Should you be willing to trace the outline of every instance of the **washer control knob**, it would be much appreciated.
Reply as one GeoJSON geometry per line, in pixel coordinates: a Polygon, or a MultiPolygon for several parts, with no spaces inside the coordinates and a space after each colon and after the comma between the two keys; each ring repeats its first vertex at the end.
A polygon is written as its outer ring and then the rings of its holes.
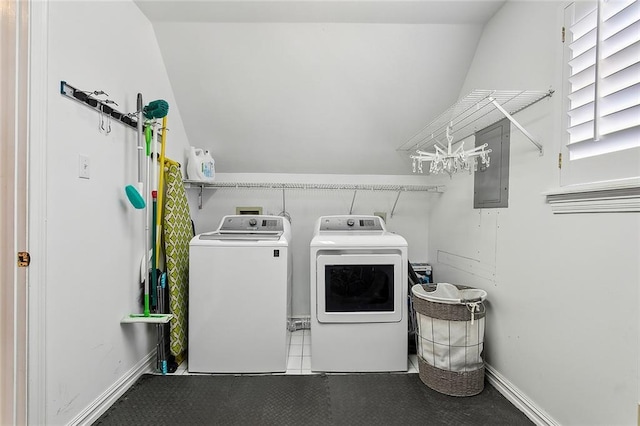
{"type": "Polygon", "coordinates": [[[355,223],[356,222],[352,219],[348,219],[347,221],[347,225],[350,227],[353,227],[355,223]]]}
{"type": "Polygon", "coordinates": [[[257,220],[255,218],[251,218],[249,221],[249,225],[252,226],[256,226],[257,224],[257,220]]]}

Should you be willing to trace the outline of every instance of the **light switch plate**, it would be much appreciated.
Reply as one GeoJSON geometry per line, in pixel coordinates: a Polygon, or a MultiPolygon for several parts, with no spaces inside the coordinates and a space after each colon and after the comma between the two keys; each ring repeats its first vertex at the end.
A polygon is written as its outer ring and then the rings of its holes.
{"type": "Polygon", "coordinates": [[[89,157],[84,155],[79,155],[79,167],[78,174],[79,178],[88,179],[90,178],[90,164],[89,157]]]}

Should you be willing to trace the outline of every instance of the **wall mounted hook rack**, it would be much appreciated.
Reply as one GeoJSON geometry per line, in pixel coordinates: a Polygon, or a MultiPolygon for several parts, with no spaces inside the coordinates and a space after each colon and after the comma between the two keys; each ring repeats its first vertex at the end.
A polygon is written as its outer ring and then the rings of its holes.
{"type": "Polygon", "coordinates": [[[137,129],[137,118],[135,117],[135,113],[121,113],[107,104],[113,104],[118,105],[114,101],[108,100],[101,100],[91,96],[95,94],[100,94],[100,92],[90,92],[82,91],[70,85],[65,81],[61,81],[60,88],[60,93],[64,96],[84,104],[94,110],[102,114],[107,114],[115,120],[133,129],[137,129]]]}

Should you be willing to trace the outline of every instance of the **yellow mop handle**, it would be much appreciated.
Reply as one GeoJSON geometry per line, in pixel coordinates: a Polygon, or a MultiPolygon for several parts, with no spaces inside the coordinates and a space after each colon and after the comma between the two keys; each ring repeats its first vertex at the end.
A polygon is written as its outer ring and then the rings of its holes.
{"type": "MultiPolygon", "coordinates": [[[[159,168],[160,172],[159,174],[158,197],[156,220],[156,239],[155,243],[156,247],[156,253],[160,252],[161,233],[160,232],[163,215],[164,181],[164,166],[166,142],[167,126],[167,117],[165,116],[162,120],[161,152],[159,168]]],[[[158,268],[159,256],[156,256],[156,262],[155,267],[158,268]]]]}

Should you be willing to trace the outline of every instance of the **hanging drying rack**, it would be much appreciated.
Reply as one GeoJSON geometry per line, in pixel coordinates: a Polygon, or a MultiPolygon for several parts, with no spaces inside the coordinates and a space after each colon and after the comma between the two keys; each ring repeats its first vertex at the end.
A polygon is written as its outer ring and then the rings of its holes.
{"type": "Polygon", "coordinates": [[[309,190],[350,190],[354,192],[349,214],[352,213],[355,200],[358,191],[395,191],[397,194],[390,216],[392,218],[401,193],[406,192],[428,192],[443,193],[446,187],[442,185],[411,185],[389,184],[352,184],[286,183],[246,182],[204,182],[196,180],[184,180],[184,183],[187,188],[199,188],[198,203],[198,208],[202,209],[202,194],[205,189],[236,188],[239,189],[263,189],[282,190],[284,199],[284,190],[288,189],[309,190]]]}
{"type": "Polygon", "coordinates": [[[117,121],[137,131],[137,118],[135,117],[135,113],[123,113],[115,109],[109,105],[112,101],[98,99],[91,95],[98,93],[94,92],[93,93],[80,90],[64,81],[61,81],[60,86],[60,93],[64,96],[81,103],[102,114],[108,115],[115,121],[117,121]]]}
{"type": "Polygon", "coordinates": [[[461,99],[422,129],[406,142],[397,148],[398,151],[411,151],[421,149],[427,149],[437,144],[446,149],[446,130],[449,126],[456,141],[461,141],[481,130],[497,122],[506,116],[538,149],[542,156],[544,147],[525,129],[515,119],[512,115],[527,108],[545,98],[553,96],[554,90],[542,91],[527,91],[483,90],[479,89],[473,91],[461,99]]]}

